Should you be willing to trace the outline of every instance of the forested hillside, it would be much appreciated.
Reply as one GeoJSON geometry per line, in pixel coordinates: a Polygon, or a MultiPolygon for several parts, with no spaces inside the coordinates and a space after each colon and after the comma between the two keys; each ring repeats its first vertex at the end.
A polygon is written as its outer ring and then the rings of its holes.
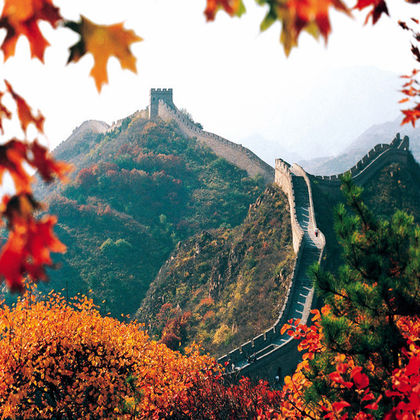
{"type": "MultiPolygon", "coordinates": [[[[69,249],[65,255],[56,257],[59,269],[50,271],[51,282],[45,288],[64,289],[64,294],[73,295],[78,292],[89,293],[104,313],[110,311],[113,316],[134,313],[139,306],[151,282],[177,242],[205,229],[235,226],[242,222],[250,206],[264,189],[262,180],[249,178],[246,173],[214,154],[210,150],[179,134],[175,125],[149,121],[134,114],[106,132],[104,124],[95,124],[94,130],[70,137],[72,155],[68,156],[76,166],[71,182],[60,189],[43,191],[51,212],[57,214],[59,219],[57,234],[69,249]]],[[[66,158],[66,141],[58,149],[61,158],[66,158]]]]}
{"type": "Polygon", "coordinates": [[[220,355],[270,326],[277,318],[290,282],[295,258],[292,246],[289,209],[287,199],[278,187],[270,186],[250,209],[247,217],[241,225],[231,229],[222,228],[203,232],[182,243],[167,262],[153,283],[137,315],[139,320],[146,323],[151,333],[162,337],[162,341],[174,349],[198,340],[210,353],[220,355]]]}
{"type": "MultiPolygon", "coordinates": [[[[393,163],[385,166],[378,172],[363,186],[364,190],[362,196],[363,199],[369,207],[377,216],[389,219],[394,214],[396,210],[402,210],[414,216],[415,223],[419,223],[420,219],[420,166],[412,157],[406,166],[400,163],[393,163]]],[[[338,190],[334,193],[328,194],[320,190],[316,183],[313,184],[314,202],[318,225],[326,237],[327,257],[326,261],[329,270],[335,271],[339,265],[341,260],[340,257],[342,250],[337,241],[333,225],[334,219],[334,210],[339,203],[343,201],[343,196],[338,190]]]]}

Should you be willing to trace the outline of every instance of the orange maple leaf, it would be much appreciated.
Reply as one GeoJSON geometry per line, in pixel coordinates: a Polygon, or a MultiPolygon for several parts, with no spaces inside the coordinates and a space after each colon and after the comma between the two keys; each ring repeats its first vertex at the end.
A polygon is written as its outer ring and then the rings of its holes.
{"type": "Polygon", "coordinates": [[[44,53],[46,48],[49,44],[42,34],[38,26],[38,21],[42,20],[48,22],[55,28],[62,18],[57,7],[52,4],[52,0],[5,0],[4,6],[0,19],[0,28],[6,29],[6,36],[0,48],[4,51],[5,60],[14,55],[17,41],[21,35],[26,37],[30,45],[31,53],[32,57],[36,57],[43,62],[44,53]]]}
{"type": "Polygon", "coordinates": [[[413,127],[415,127],[416,121],[420,119],[420,102],[417,106],[412,109],[402,110],[402,112],[405,116],[401,124],[402,125],[403,125],[407,123],[412,123],[413,127]]]}
{"type": "Polygon", "coordinates": [[[128,69],[136,73],[136,58],[131,54],[130,47],[131,43],[142,41],[142,38],[138,36],[131,30],[127,30],[123,28],[123,23],[111,25],[97,25],[86,18],[82,16],[80,23],[72,22],[66,22],[67,27],[80,34],[81,40],[70,48],[70,56],[68,62],[72,61],[77,62],[81,57],[87,53],[92,53],[94,60],[94,65],[90,74],[94,79],[99,92],[104,84],[108,82],[107,69],[107,64],[108,60],[111,56],[115,56],[119,61],[123,69],[128,69]]]}

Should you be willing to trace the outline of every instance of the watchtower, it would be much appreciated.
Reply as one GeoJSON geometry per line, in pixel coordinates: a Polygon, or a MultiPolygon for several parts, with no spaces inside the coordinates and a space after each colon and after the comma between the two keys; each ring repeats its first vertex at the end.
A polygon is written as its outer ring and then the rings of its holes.
{"type": "Polygon", "coordinates": [[[150,92],[150,119],[157,117],[158,113],[158,108],[159,100],[164,101],[169,107],[175,108],[173,101],[173,88],[163,89],[154,89],[152,88],[150,92]]]}

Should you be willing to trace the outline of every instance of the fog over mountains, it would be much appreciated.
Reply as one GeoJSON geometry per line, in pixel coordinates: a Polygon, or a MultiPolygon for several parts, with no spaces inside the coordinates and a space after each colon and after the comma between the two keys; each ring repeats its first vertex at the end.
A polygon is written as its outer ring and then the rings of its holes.
{"type": "MultiPolygon", "coordinates": [[[[238,141],[252,150],[272,166],[275,158],[280,157],[288,161],[308,160],[320,157],[338,155],[365,131],[375,124],[381,124],[387,121],[394,121],[397,116],[401,115],[398,101],[401,97],[401,80],[397,74],[372,67],[349,67],[326,72],[303,91],[296,92],[295,96],[285,98],[285,104],[281,103],[278,108],[271,111],[271,121],[267,122],[267,127],[259,133],[251,133],[238,141]]],[[[380,142],[388,141],[381,137],[380,142]]]]}
{"type": "Polygon", "coordinates": [[[340,155],[323,157],[309,160],[303,160],[299,162],[309,173],[320,175],[330,175],[343,172],[351,167],[367,153],[371,148],[380,143],[389,143],[394,137],[396,133],[400,133],[402,137],[406,135],[410,138],[410,148],[416,160],[420,163],[420,127],[415,128],[407,124],[401,127],[401,117],[381,124],[374,125],[365,131],[346,147],[340,155]]]}

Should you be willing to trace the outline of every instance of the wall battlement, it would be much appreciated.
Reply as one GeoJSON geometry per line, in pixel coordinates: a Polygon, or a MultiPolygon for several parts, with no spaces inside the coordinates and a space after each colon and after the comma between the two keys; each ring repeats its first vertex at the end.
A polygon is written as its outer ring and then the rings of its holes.
{"type": "Polygon", "coordinates": [[[378,144],[351,168],[344,173],[330,176],[317,176],[308,174],[297,164],[291,165],[281,159],[275,160],[275,178],[272,168],[247,149],[224,138],[203,130],[176,109],[172,97],[172,89],[151,89],[151,97],[150,118],[160,117],[165,121],[175,121],[184,134],[209,147],[215,153],[248,172],[251,177],[261,173],[267,183],[274,181],[284,191],[288,198],[293,238],[293,246],[296,256],[295,264],[283,304],[276,321],[270,328],[218,359],[219,363],[227,365],[227,372],[231,375],[272,378],[276,376],[282,377],[293,373],[301,357],[297,349],[297,342],[286,334],[281,334],[282,326],[290,319],[301,319],[301,323],[306,324],[309,319],[310,310],[314,305],[314,290],[311,280],[306,274],[309,266],[316,261],[321,262],[326,243],[324,235],[317,228],[311,184],[315,183],[326,191],[336,190],[341,183],[341,176],[349,173],[357,184],[362,185],[386,164],[396,161],[406,163],[409,158],[409,137],[401,139],[399,134],[388,144],[378,144]]]}
{"type": "Polygon", "coordinates": [[[296,341],[287,335],[281,333],[282,326],[291,319],[300,319],[302,324],[307,324],[314,299],[314,290],[311,281],[306,274],[309,266],[313,263],[321,261],[325,244],[325,237],[317,228],[313,204],[310,180],[305,171],[298,165],[291,166],[281,159],[276,159],[275,183],[288,195],[293,238],[293,244],[296,255],[297,254],[291,280],[278,317],[274,324],[267,330],[217,360],[222,364],[227,364],[227,372],[233,375],[272,378],[278,376],[282,378],[287,375],[292,374],[300,358],[296,341]],[[315,236],[315,230],[319,232],[315,236]],[[304,221],[309,218],[309,222],[304,221]]]}

